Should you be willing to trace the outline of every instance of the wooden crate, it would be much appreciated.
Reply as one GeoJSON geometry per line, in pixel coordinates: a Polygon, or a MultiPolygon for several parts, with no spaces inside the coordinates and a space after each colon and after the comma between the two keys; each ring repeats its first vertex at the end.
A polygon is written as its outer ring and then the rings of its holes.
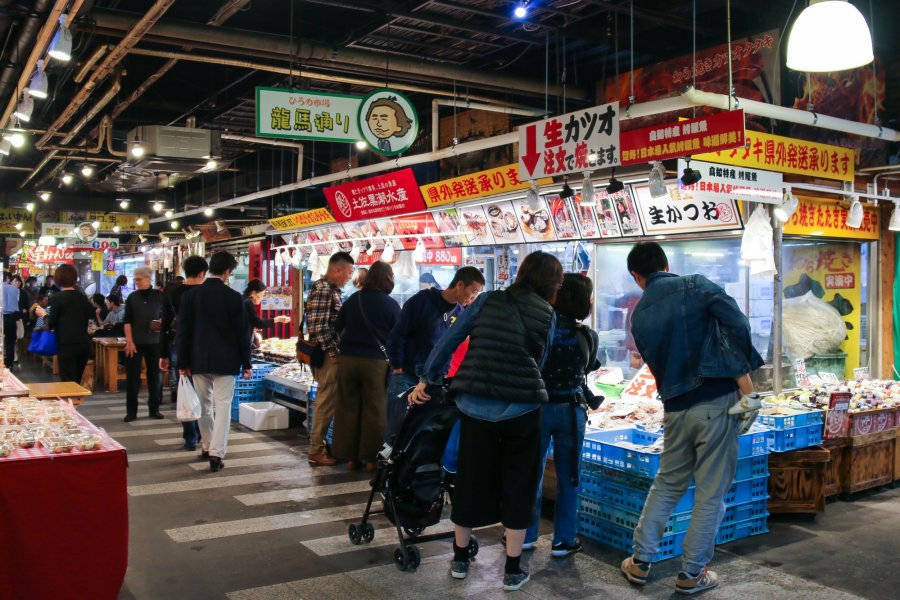
{"type": "Polygon", "coordinates": [[[894,430],[897,436],[895,443],[894,456],[894,473],[893,477],[895,481],[900,479],[900,428],[894,430]]]}
{"type": "Polygon", "coordinates": [[[820,446],[816,446],[784,453],[774,453],[769,455],[769,492],[768,511],[773,514],[797,513],[812,514],[825,511],[825,489],[826,471],[831,458],[830,451],[820,446]]]}
{"type": "Polygon", "coordinates": [[[823,493],[826,498],[838,495],[842,493],[844,488],[845,474],[845,466],[848,458],[847,449],[850,443],[849,438],[837,438],[824,441],[822,445],[830,454],[830,461],[825,465],[824,478],[824,486],[823,493]]]}
{"type": "Polygon", "coordinates": [[[848,438],[850,443],[847,449],[848,458],[844,467],[846,472],[843,492],[853,493],[893,483],[894,479],[895,448],[897,441],[897,430],[891,429],[882,432],[848,438]]]}

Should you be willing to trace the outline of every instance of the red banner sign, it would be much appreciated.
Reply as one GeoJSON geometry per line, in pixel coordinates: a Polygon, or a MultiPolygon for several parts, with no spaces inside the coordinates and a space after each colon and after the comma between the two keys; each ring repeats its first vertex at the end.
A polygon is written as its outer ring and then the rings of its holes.
{"type": "Polygon", "coordinates": [[[411,168],[397,171],[337,186],[327,187],[323,190],[334,218],[340,222],[349,222],[372,218],[380,218],[411,213],[426,209],[425,204],[411,168]]]}
{"type": "Polygon", "coordinates": [[[627,131],[620,132],[621,160],[623,165],[635,164],[674,158],[745,146],[745,123],[743,110],[733,110],[702,117],[627,131]]]}
{"type": "Polygon", "coordinates": [[[462,265],[462,252],[461,248],[447,248],[443,249],[426,249],[425,258],[417,263],[424,265],[453,266],[458,267],[462,265]]]}
{"type": "Polygon", "coordinates": [[[35,264],[48,264],[53,265],[63,263],[73,264],[74,260],[74,251],[70,248],[61,249],[55,246],[28,246],[28,262],[35,264]]]}

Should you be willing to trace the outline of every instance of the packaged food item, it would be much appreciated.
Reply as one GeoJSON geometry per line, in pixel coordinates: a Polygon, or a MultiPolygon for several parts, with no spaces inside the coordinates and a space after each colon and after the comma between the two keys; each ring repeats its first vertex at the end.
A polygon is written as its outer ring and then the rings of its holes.
{"type": "Polygon", "coordinates": [[[53,454],[64,453],[68,453],[72,451],[74,446],[72,441],[65,437],[52,437],[50,438],[42,438],[41,443],[48,453],[53,454]]]}

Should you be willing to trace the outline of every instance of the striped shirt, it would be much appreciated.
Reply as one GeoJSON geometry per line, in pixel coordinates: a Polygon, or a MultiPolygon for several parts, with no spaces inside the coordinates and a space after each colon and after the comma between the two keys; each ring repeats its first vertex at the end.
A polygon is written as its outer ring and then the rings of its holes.
{"type": "Polygon", "coordinates": [[[315,282],[309,292],[306,304],[306,318],[308,331],[311,341],[318,342],[325,353],[332,357],[339,355],[339,346],[335,326],[336,319],[342,305],[340,288],[332,284],[324,277],[315,282]]]}

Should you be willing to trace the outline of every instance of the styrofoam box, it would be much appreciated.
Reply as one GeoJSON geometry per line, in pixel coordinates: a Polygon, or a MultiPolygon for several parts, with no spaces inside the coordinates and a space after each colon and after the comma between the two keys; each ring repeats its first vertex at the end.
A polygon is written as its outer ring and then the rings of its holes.
{"type": "Polygon", "coordinates": [[[239,423],[255,431],[279,429],[284,429],[289,427],[289,413],[287,408],[272,402],[248,402],[240,404],[239,412],[239,423]]]}

